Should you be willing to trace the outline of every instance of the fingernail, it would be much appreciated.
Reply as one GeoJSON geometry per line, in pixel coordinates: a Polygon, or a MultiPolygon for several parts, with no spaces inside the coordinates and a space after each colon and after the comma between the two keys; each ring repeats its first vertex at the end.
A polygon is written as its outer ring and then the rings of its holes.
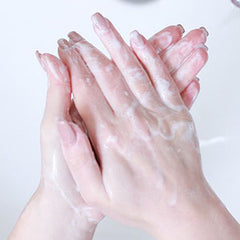
{"type": "Polygon", "coordinates": [[[41,53],[37,50],[35,53],[36,56],[40,64],[44,70],[45,71],[47,71],[47,64],[45,60],[45,58],[43,58],[41,53]]]}
{"type": "Polygon", "coordinates": [[[195,77],[194,80],[198,82],[201,80],[197,77],[195,77]]]}
{"type": "Polygon", "coordinates": [[[207,51],[208,51],[208,47],[204,44],[201,44],[197,47],[200,48],[201,48],[207,51]]]}
{"type": "Polygon", "coordinates": [[[134,31],[130,33],[130,37],[136,47],[140,48],[144,48],[145,44],[144,38],[143,38],[141,34],[139,34],[139,32],[135,30],[136,31],[134,31]]]}
{"type": "Polygon", "coordinates": [[[36,55],[40,63],[43,68],[47,73],[50,77],[48,78],[49,80],[49,85],[51,81],[56,82],[63,82],[68,83],[69,81],[69,79],[67,71],[66,66],[56,58],[55,57],[50,55],[45,53],[46,54],[41,54],[37,51],[36,50],[36,55]]]}
{"type": "Polygon", "coordinates": [[[69,33],[68,36],[70,39],[71,40],[74,42],[78,42],[84,39],[83,37],[76,32],[74,31],[73,31],[69,33]]]}
{"type": "Polygon", "coordinates": [[[69,48],[69,47],[68,43],[66,39],[59,39],[57,42],[59,46],[61,49],[65,49],[69,48]]]}
{"type": "Polygon", "coordinates": [[[206,37],[210,36],[209,35],[209,33],[205,27],[200,27],[201,31],[202,30],[206,37]]]}
{"type": "Polygon", "coordinates": [[[109,22],[108,22],[106,18],[105,18],[99,13],[95,13],[91,18],[94,25],[95,25],[99,32],[103,34],[109,32],[110,28],[109,22]]]}
{"type": "Polygon", "coordinates": [[[177,26],[181,31],[182,35],[185,31],[184,27],[180,24],[177,24],[177,26]]]}
{"type": "Polygon", "coordinates": [[[77,142],[76,141],[77,139],[75,130],[71,124],[65,121],[59,121],[58,124],[58,129],[60,137],[62,141],[65,145],[72,145],[77,142]]]}

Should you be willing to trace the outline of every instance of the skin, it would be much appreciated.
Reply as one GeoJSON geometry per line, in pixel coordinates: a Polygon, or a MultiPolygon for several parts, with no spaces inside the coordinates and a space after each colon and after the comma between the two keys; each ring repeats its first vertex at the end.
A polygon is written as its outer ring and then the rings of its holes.
{"type": "MultiPolygon", "coordinates": [[[[45,112],[41,125],[42,172],[42,177],[39,187],[23,212],[9,239],[92,239],[97,224],[104,216],[101,212],[89,206],[82,197],[66,165],[64,157],[61,148],[57,124],[60,120],[59,129],[64,128],[64,122],[75,122],[79,128],[83,130],[82,120],[76,109],[74,104],[71,100],[71,86],[67,70],[64,64],[57,58],[49,54],[36,54],[42,66],[47,73],[49,82],[45,112]]],[[[181,27],[171,26],[153,36],[149,41],[158,51],[159,56],[164,57],[167,62],[174,64],[173,55],[167,57],[168,51],[175,51],[175,56],[179,55],[181,60],[175,66],[176,69],[181,69],[184,62],[188,59],[191,61],[191,52],[194,51],[199,42],[204,44],[206,39],[200,38],[193,47],[188,56],[182,56],[180,51],[174,50],[178,43],[186,39],[181,40],[182,32],[181,27]],[[166,33],[172,37],[166,39],[166,33]]],[[[185,83],[185,87],[181,94],[183,100],[188,108],[194,101],[199,91],[199,83],[195,76],[199,72],[201,67],[197,66],[193,77],[189,73],[190,83],[185,83]]],[[[189,33],[186,37],[190,35],[187,41],[192,41],[199,36],[197,33],[205,31],[197,29],[189,33]]],[[[74,45],[74,40],[73,33],[71,33],[71,42],[67,44],[74,45]]],[[[203,62],[205,63],[207,59],[207,54],[203,56],[203,62]]],[[[69,124],[74,127],[74,124],[69,124]]]]}
{"type": "Polygon", "coordinates": [[[147,231],[155,237],[162,240],[173,239],[224,239],[237,240],[240,236],[240,227],[209,186],[202,173],[199,145],[194,122],[179,93],[179,86],[170,74],[167,67],[151,44],[140,34],[136,31],[131,33],[131,44],[134,54],[125,43],[110,21],[99,14],[95,14],[92,19],[95,32],[105,46],[114,61],[115,65],[79,36],[74,48],[65,41],[60,41],[59,55],[67,66],[70,72],[75,104],[87,127],[89,136],[75,124],[70,124],[66,121],[61,121],[58,125],[64,154],[67,164],[84,200],[90,205],[98,209],[103,213],[125,224],[141,228],[147,231]],[[93,145],[98,157],[96,161],[91,145],[93,145]]]}

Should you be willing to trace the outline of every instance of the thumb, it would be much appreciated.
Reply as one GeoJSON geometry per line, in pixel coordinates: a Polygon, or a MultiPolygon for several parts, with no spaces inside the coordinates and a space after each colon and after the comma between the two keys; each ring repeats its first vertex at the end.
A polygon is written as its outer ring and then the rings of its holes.
{"type": "Polygon", "coordinates": [[[88,138],[83,129],[80,129],[77,125],[73,123],[69,123],[65,121],[59,121],[58,124],[59,136],[60,134],[62,148],[65,159],[74,180],[79,189],[82,196],[85,201],[90,205],[96,206],[101,205],[101,202],[105,202],[107,196],[103,182],[102,175],[98,164],[96,160],[93,152],[88,138]]]}

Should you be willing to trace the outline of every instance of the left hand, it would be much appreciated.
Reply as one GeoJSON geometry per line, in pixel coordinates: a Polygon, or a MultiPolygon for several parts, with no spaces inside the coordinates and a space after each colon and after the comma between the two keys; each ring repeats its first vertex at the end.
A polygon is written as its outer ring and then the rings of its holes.
{"type": "Polygon", "coordinates": [[[17,224],[11,234],[8,240],[28,240],[32,239],[39,240],[50,240],[54,239],[69,240],[91,240],[95,231],[96,225],[103,217],[102,213],[87,205],[81,196],[67,166],[63,155],[59,137],[58,126],[59,122],[66,121],[73,121],[78,125],[79,129],[83,129],[80,117],[76,110],[74,105],[71,101],[71,91],[69,75],[65,65],[59,59],[52,55],[48,54],[39,54],[37,51],[37,56],[42,66],[47,73],[48,77],[48,87],[45,111],[41,124],[41,144],[42,166],[40,185],[24,210],[17,224]]]}

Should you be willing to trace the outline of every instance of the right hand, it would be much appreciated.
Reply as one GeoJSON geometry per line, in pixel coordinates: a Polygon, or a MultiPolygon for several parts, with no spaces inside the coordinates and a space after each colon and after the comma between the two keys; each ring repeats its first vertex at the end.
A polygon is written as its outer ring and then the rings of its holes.
{"type": "Polygon", "coordinates": [[[124,42],[110,23],[97,14],[94,19],[96,32],[107,48],[117,66],[113,66],[95,49],[82,39],[78,46],[81,56],[65,42],[60,42],[60,47],[61,58],[67,63],[71,76],[76,106],[87,126],[89,135],[99,158],[99,166],[91,149],[91,145],[86,135],[75,125],[71,125],[65,122],[63,127],[59,127],[64,154],[73,177],[78,186],[83,197],[88,204],[99,209],[104,213],[126,224],[137,226],[147,230],[160,239],[203,239],[230,239],[223,236],[223,231],[219,232],[218,223],[221,222],[221,228],[225,224],[228,229],[224,232],[224,236],[233,236],[235,240],[239,234],[239,228],[208,185],[203,176],[201,167],[198,141],[193,121],[182,100],[177,87],[163,63],[148,41],[141,35],[135,35],[131,42],[138,59],[134,58],[124,42]],[[139,63],[138,58],[144,65],[144,71],[139,63]],[[157,88],[148,87],[150,82],[157,88]]]}

